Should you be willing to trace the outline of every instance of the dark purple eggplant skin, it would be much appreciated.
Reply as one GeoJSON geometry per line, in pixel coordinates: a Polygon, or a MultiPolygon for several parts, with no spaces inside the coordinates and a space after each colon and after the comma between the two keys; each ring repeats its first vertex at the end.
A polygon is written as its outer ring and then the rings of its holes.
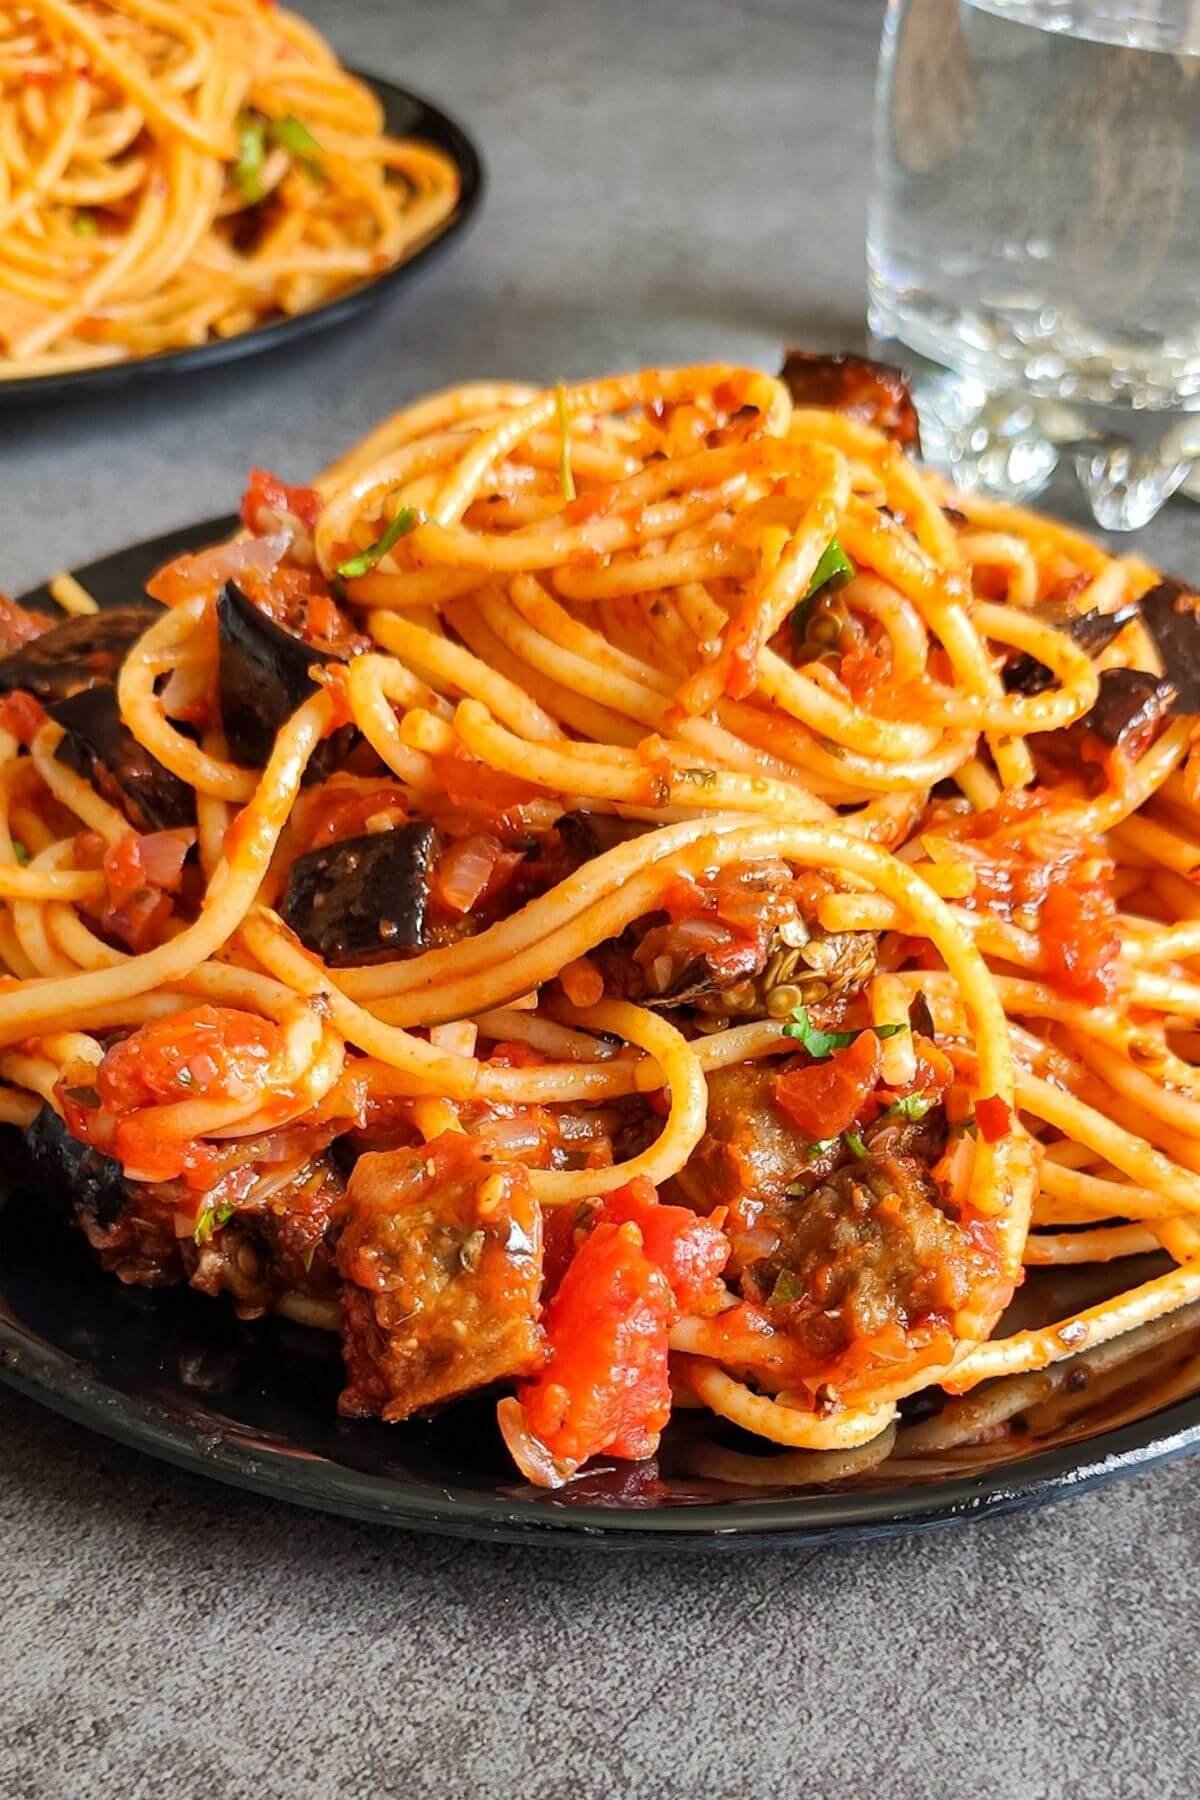
{"type": "Polygon", "coordinates": [[[1194,587],[1174,578],[1166,577],[1143,596],[1139,603],[1141,617],[1156,645],[1164,667],[1177,690],[1176,710],[1188,715],[1200,713],[1200,597],[1194,587]]]}
{"type": "Polygon", "coordinates": [[[428,822],[414,822],[389,831],[344,840],[303,855],[293,863],[281,915],[303,944],[332,967],[391,959],[429,947],[428,915],[436,833],[428,822]]]}
{"type": "Polygon", "coordinates": [[[24,1134],[25,1177],[37,1194],[69,1221],[72,1217],[107,1230],[117,1223],[129,1202],[129,1189],[119,1163],[75,1138],[52,1106],[44,1104],[24,1134]]]}
{"type": "MultiPolygon", "coordinates": [[[[346,660],[329,650],[317,650],[271,620],[231,581],[222,590],[217,603],[219,646],[219,693],[224,732],[233,760],[257,769],[264,767],[274,747],[276,735],[301,705],[317,691],[311,671],[331,662],[346,660]]],[[[352,727],[345,727],[320,744],[309,761],[304,778],[306,784],[325,779],[343,761],[356,736],[352,727]]]]}
{"type": "Polygon", "coordinates": [[[1173,709],[1177,692],[1173,683],[1141,670],[1118,668],[1101,673],[1099,695],[1092,708],[1080,723],[1083,730],[1091,733],[1113,747],[1121,745],[1125,739],[1154,729],[1173,709]]]}
{"type": "Polygon", "coordinates": [[[195,825],[195,791],[154,759],[121,721],[115,687],[104,685],[85,689],[47,706],[48,715],[63,727],[66,734],[57,752],[58,758],[93,783],[104,797],[121,810],[137,831],[152,831],[195,825]]]}
{"type": "Polygon", "coordinates": [[[826,354],[788,349],[780,375],[796,405],[826,408],[841,411],[875,427],[915,456],[921,454],[918,414],[904,373],[900,368],[852,354],[826,354]]]}
{"type": "MultiPolygon", "coordinates": [[[[1139,615],[1139,606],[1129,605],[1111,613],[1105,613],[1095,610],[1071,619],[1051,619],[1047,621],[1067,633],[1090,656],[1094,656],[1107,647],[1124,627],[1139,615]]],[[[1007,692],[1028,695],[1038,694],[1052,687],[1056,678],[1047,667],[1028,654],[1021,654],[1012,660],[1003,671],[1003,684],[1007,692]]]]}
{"type": "Polygon", "coordinates": [[[0,658],[0,694],[20,689],[32,694],[44,705],[65,699],[94,686],[113,683],[129,649],[162,614],[161,607],[143,604],[111,609],[68,619],[0,658]]]}
{"type": "Polygon", "coordinates": [[[909,1018],[910,1028],[913,1033],[923,1035],[931,1041],[936,1041],[936,1028],[928,1001],[923,991],[918,990],[909,1006],[909,1018]]]}

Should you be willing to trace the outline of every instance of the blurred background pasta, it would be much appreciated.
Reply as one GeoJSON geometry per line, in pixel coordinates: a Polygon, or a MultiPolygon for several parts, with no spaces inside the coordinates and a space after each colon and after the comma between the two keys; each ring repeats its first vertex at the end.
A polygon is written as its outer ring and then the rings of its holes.
{"type": "Polygon", "coordinates": [[[235,335],[280,315],[304,312],[403,260],[446,220],[458,197],[458,173],[450,157],[433,146],[386,136],[381,103],[366,85],[341,67],[325,40],[292,13],[251,0],[6,0],[0,7],[0,380],[122,362],[235,335]]]}

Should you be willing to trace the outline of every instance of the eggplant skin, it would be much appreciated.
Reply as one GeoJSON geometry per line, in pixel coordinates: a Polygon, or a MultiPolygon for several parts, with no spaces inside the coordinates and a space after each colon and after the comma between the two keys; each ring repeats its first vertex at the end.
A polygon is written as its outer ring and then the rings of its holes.
{"type": "MultiPolygon", "coordinates": [[[[264,767],[274,747],[277,734],[304,701],[317,692],[311,671],[332,662],[346,660],[330,650],[316,650],[270,619],[232,582],[226,583],[218,597],[219,689],[223,730],[233,758],[240,763],[257,768],[264,767]]],[[[317,747],[303,776],[306,784],[325,779],[345,757],[355,737],[353,727],[343,728],[317,747]]]]}
{"type": "Polygon", "coordinates": [[[292,867],[281,916],[302,943],[330,966],[385,960],[430,947],[429,903],[436,834],[432,824],[417,821],[389,831],[344,840],[299,857],[292,867]]]}
{"type": "Polygon", "coordinates": [[[1200,713],[1200,598],[1193,586],[1169,577],[1162,580],[1138,602],[1142,619],[1154,641],[1178,694],[1177,710],[1187,714],[1200,713]]]}
{"type": "Polygon", "coordinates": [[[780,374],[796,405],[827,408],[840,411],[875,427],[912,454],[921,455],[918,414],[905,376],[898,367],[850,354],[825,354],[788,349],[780,374]]]}
{"type": "Polygon", "coordinates": [[[20,689],[33,694],[44,706],[98,685],[112,684],[129,650],[162,614],[160,606],[132,605],[67,619],[0,658],[0,694],[20,689]]]}
{"type": "Polygon", "coordinates": [[[25,1132],[26,1178],[39,1194],[57,1208],[65,1218],[108,1230],[118,1223],[129,1201],[129,1190],[119,1163],[75,1138],[55,1110],[45,1103],[25,1132]]]}
{"type": "Polygon", "coordinates": [[[187,784],[152,758],[121,720],[115,687],[97,685],[47,705],[49,714],[67,733],[57,751],[59,759],[91,781],[110,803],[116,805],[139,832],[190,826],[195,823],[195,794],[187,784]]]}
{"type": "Polygon", "coordinates": [[[1081,722],[1081,727],[1115,748],[1130,736],[1138,738],[1153,731],[1173,709],[1177,692],[1174,684],[1142,670],[1119,668],[1104,671],[1101,676],[1098,699],[1081,722]]]}
{"type": "MultiPolygon", "coordinates": [[[[1108,646],[1125,626],[1139,616],[1139,606],[1130,604],[1109,614],[1096,610],[1068,619],[1051,619],[1047,621],[1067,633],[1090,656],[1094,656],[1108,646]]],[[[1054,685],[1055,678],[1051,670],[1028,654],[1021,654],[1013,659],[1003,670],[1003,684],[1006,692],[1033,695],[1043,692],[1054,685]]]]}

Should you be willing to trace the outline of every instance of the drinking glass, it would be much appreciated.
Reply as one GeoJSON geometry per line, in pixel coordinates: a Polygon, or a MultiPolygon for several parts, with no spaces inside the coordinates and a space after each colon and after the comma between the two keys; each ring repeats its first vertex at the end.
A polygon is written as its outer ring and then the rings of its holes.
{"type": "Polygon", "coordinates": [[[884,29],[877,87],[875,171],[868,230],[869,327],[879,354],[913,367],[928,459],[946,467],[959,485],[1021,500],[1041,490],[1064,455],[1070,457],[1098,524],[1113,531],[1138,528],[1154,516],[1200,457],[1200,0],[890,0],[884,29]]]}

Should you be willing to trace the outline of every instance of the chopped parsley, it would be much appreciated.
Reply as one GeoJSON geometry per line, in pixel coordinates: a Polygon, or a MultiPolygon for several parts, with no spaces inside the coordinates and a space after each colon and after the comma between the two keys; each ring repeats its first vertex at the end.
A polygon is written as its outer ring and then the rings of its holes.
{"type": "Polygon", "coordinates": [[[362,551],[351,557],[337,566],[337,576],[347,579],[354,579],[368,574],[401,537],[412,531],[421,520],[417,510],[411,507],[402,507],[388,525],[380,537],[362,551]]]}
{"type": "Polygon", "coordinates": [[[262,171],[266,152],[266,138],[264,120],[248,112],[239,118],[237,129],[238,153],[233,172],[233,180],[242,199],[251,206],[263,199],[262,171]]]}
{"type": "Polygon", "coordinates": [[[717,770],[703,767],[690,767],[676,771],[676,778],[699,786],[708,787],[715,785],[717,778],[717,770]]]}
{"type": "Polygon", "coordinates": [[[792,626],[798,638],[803,637],[808,625],[813,604],[822,593],[835,593],[855,577],[856,569],[835,538],[827,546],[817,564],[804,597],[792,611],[792,626]]]}
{"type": "Polygon", "coordinates": [[[288,114],[283,119],[272,121],[267,128],[267,135],[270,141],[285,149],[305,170],[313,180],[323,180],[324,172],[317,158],[322,154],[322,147],[302,121],[293,114],[288,114]]]}
{"type": "MultiPolygon", "coordinates": [[[[812,1024],[805,1006],[799,1005],[793,1009],[792,1022],[783,1027],[783,1035],[797,1040],[814,1060],[825,1060],[836,1050],[850,1046],[862,1033],[860,1029],[836,1032],[823,1031],[812,1024]]],[[[910,1028],[904,1023],[893,1023],[863,1028],[874,1030],[877,1038],[884,1039],[910,1028]]]]}
{"type": "Polygon", "coordinates": [[[777,1307],[789,1304],[803,1296],[804,1286],[798,1275],[793,1271],[785,1269],[778,1275],[767,1302],[768,1307],[777,1307]]]}
{"type": "Polygon", "coordinates": [[[817,1161],[835,1148],[839,1141],[837,1136],[822,1140],[815,1140],[806,1145],[804,1151],[805,1159],[809,1161],[817,1161]]]}
{"type": "Polygon", "coordinates": [[[866,1157],[868,1153],[866,1144],[861,1135],[853,1131],[848,1131],[843,1134],[843,1141],[856,1158],[862,1159],[866,1157]]]}
{"type": "Polygon", "coordinates": [[[570,455],[569,418],[565,384],[561,380],[556,383],[555,394],[556,412],[560,436],[559,471],[562,493],[565,501],[572,501],[576,496],[576,487],[571,466],[570,455]]]}
{"type": "Polygon", "coordinates": [[[89,213],[77,213],[72,222],[71,229],[74,235],[83,238],[95,238],[98,234],[98,225],[94,216],[89,213]]]}
{"type": "Polygon", "coordinates": [[[849,583],[857,573],[855,567],[835,537],[829,543],[818,562],[805,595],[805,601],[813,599],[823,590],[836,591],[849,583]]]}
{"type": "Polygon", "coordinates": [[[26,846],[18,840],[13,839],[12,844],[13,854],[17,865],[26,866],[30,861],[30,853],[26,846]]]}
{"type": "Polygon", "coordinates": [[[891,1104],[881,1116],[884,1119],[902,1118],[912,1120],[919,1120],[925,1117],[935,1103],[934,1098],[922,1092],[915,1092],[901,1097],[891,1104]]]}
{"type": "Polygon", "coordinates": [[[231,1202],[224,1202],[214,1207],[205,1207],[197,1218],[193,1234],[193,1241],[199,1247],[207,1243],[215,1231],[227,1223],[236,1210],[231,1202]]]}

